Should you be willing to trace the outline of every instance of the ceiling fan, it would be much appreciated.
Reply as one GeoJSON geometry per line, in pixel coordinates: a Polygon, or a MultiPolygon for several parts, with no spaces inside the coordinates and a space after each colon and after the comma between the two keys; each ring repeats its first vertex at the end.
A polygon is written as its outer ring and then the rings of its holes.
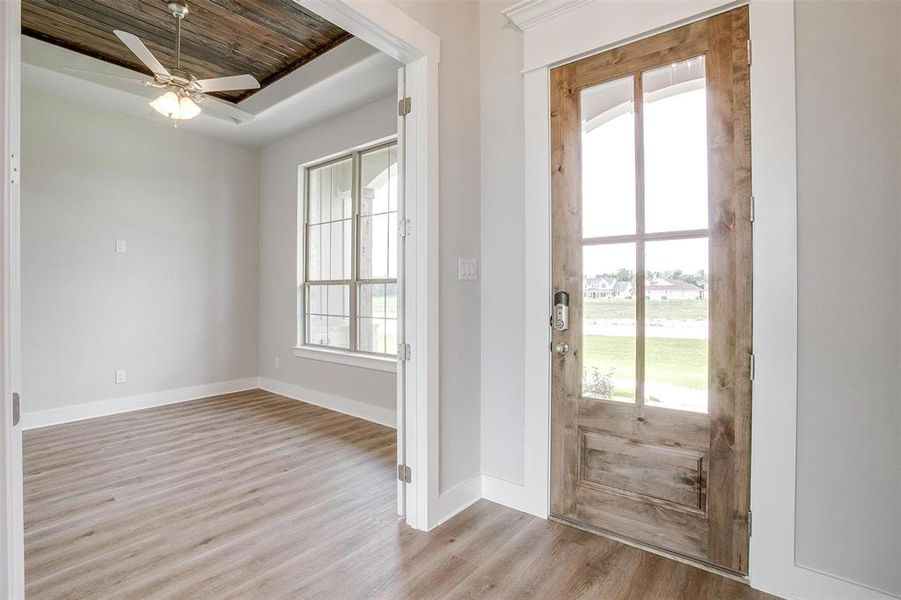
{"type": "MultiPolygon", "coordinates": [[[[257,89],[261,86],[253,75],[247,74],[199,80],[191,74],[181,69],[181,22],[189,13],[187,4],[181,1],[173,1],[163,0],[176,21],[175,67],[168,71],[135,34],[117,30],[113,32],[153,74],[154,80],[136,79],[131,80],[143,85],[164,90],[162,94],[149,102],[150,106],[159,113],[175,121],[191,119],[201,113],[201,104],[209,107],[212,112],[220,112],[228,116],[231,105],[207,96],[211,92],[257,89]]],[[[232,117],[235,123],[240,121],[232,117]]]]}

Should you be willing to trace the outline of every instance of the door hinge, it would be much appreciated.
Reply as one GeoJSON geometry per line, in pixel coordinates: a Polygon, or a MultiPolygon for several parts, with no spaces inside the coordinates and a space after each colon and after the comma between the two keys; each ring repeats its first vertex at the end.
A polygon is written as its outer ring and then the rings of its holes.
{"type": "Polygon", "coordinates": [[[14,427],[19,424],[21,412],[20,401],[20,396],[18,392],[14,392],[12,396],[12,423],[14,427]]]}
{"type": "Polygon", "coordinates": [[[398,101],[398,116],[405,116],[410,113],[412,108],[412,104],[411,97],[408,96],[403,98],[398,101]]]}
{"type": "Polygon", "coordinates": [[[755,377],[756,365],[756,361],[755,356],[752,352],[749,356],[749,365],[750,381],[754,381],[755,377]]]}
{"type": "Polygon", "coordinates": [[[410,466],[398,464],[397,467],[397,476],[398,480],[404,483],[411,483],[412,479],[412,471],[410,466]]]}
{"type": "Polygon", "coordinates": [[[398,224],[398,232],[400,237],[404,238],[409,237],[412,233],[412,224],[410,219],[399,219],[398,224]]]}
{"type": "Polygon", "coordinates": [[[412,355],[412,351],[410,343],[399,343],[397,347],[397,359],[404,362],[411,360],[412,355]]]}
{"type": "Polygon", "coordinates": [[[752,45],[750,37],[747,41],[747,62],[748,66],[751,66],[752,62],[752,45]]]}
{"type": "Polygon", "coordinates": [[[748,529],[748,537],[750,538],[752,535],[752,511],[750,510],[749,509],[747,517],[748,529]]]}
{"type": "Polygon", "coordinates": [[[755,218],[755,199],[753,194],[751,195],[750,196],[750,222],[754,224],[755,218]]]}
{"type": "Polygon", "coordinates": [[[16,153],[13,151],[10,155],[10,184],[14,185],[18,184],[19,176],[19,159],[16,153]]]}

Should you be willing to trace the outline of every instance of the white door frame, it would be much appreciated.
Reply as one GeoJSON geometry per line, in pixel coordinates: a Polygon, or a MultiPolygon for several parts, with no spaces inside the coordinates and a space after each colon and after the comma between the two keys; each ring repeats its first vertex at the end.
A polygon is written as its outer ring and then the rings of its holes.
{"type": "Polygon", "coordinates": [[[15,599],[24,597],[24,546],[22,484],[21,423],[13,424],[12,395],[20,390],[19,273],[19,184],[18,162],[20,154],[19,118],[20,62],[20,0],[5,0],[0,3],[0,108],[3,116],[0,132],[3,156],[3,199],[0,252],[3,286],[0,331],[2,338],[2,360],[0,364],[0,386],[2,390],[2,456],[0,463],[0,483],[3,491],[0,514],[0,531],[4,537],[0,553],[0,595],[6,598],[15,599]]]}
{"type": "Polygon", "coordinates": [[[438,376],[439,372],[438,319],[439,296],[438,147],[438,65],[440,57],[440,40],[436,35],[386,0],[293,0],[404,64],[406,96],[411,98],[413,110],[403,119],[401,145],[404,163],[403,195],[405,216],[410,221],[409,234],[405,239],[402,278],[405,341],[412,346],[411,360],[398,363],[398,380],[403,386],[398,395],[398,423],[399,447],[404,453],[403,460],[412,472],[412,481],[401,490],[405,501],[405,522],[416,529],[427,530],[436,520],[429,518],[429,511],[435,512],[438,496],[438,376]]]}
{"type": "MultiPolygon", "coordinates": [[[[406,65],[406,93],[412,100],[412,110],[404,120],[404,184],[406,209],[411,225],[404,252],[405,278],[404,317],[407,343],[412,345],[412,357],[400,370],[404,384],[398,395],[403,421],[397,427],[404,439],[405,461],[412,471],[412,481],[404,487],[406,523],[422,531],[429,527],[429,508],[435,506],[438,496],[438,271],[438,70],[440,38],[386,0],[294,0],[406,65]]],[[[0,512],[0,535],[4,541],[0,555],[0,596],[13,599],[24,597],[24,557],[21,446],[21,425],[12,425],[12,392],[18,391],[20,347],[19,340],[19,199],[17,163],[19,154],[21,0],[1,0],[0,7],[0,131],[3,148],[3,207],[0,228],[0,262],[3,276],[2,315],[0,326],[4,354],[0,363],[0,386],[3,390],[2,431],[3,456],[0,462],[0,485],[3,491],[0,512]]]]}

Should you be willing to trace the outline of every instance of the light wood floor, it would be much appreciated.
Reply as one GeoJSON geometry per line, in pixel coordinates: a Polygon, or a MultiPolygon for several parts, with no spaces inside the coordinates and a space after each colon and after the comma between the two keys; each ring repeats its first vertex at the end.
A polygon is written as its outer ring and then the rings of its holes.
{"type": "Polygon", "coordinates": [[[29,599],[157,598],[214,599],[295,598],[606,598],[762,599],[767,597],[741,584],[609,540],[482,501],[430,533],[415,532],[395,518],[395,435],[391,429],[257,390],[25,432],[26,593],[29,599]]]}

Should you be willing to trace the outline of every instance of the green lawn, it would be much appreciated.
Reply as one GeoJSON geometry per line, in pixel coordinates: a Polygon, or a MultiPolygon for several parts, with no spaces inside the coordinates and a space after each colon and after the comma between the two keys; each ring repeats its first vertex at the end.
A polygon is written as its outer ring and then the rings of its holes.
{"type": "MultiPolygon", "coordinates": [[[[707,387],[707,373],[708,351],[706,340],[690,339],[646,338],[646,381],[664,383],[702,390],[707,387]]],[[[613,368],[612,379],[635,379],[635,339],[627,337],[587,335],[584,340],[583,368],[589,371],[596,366],[601,375],[606,375],[613,368]]],[[[617,395],[634,395],[633,390],[617,390],[617,395]]]]}
{"type": "MultiPolygon", "coordinates": [[[[646,305],[646,318],[689,320],[703,320],[707,318],[707,300],[647,300],[646,305]]],[[[584,319],[618,319],[635,317],[635,300],[621,299],[603,299],[593,300],[585,299],[583,305],[584,319]]]]}

